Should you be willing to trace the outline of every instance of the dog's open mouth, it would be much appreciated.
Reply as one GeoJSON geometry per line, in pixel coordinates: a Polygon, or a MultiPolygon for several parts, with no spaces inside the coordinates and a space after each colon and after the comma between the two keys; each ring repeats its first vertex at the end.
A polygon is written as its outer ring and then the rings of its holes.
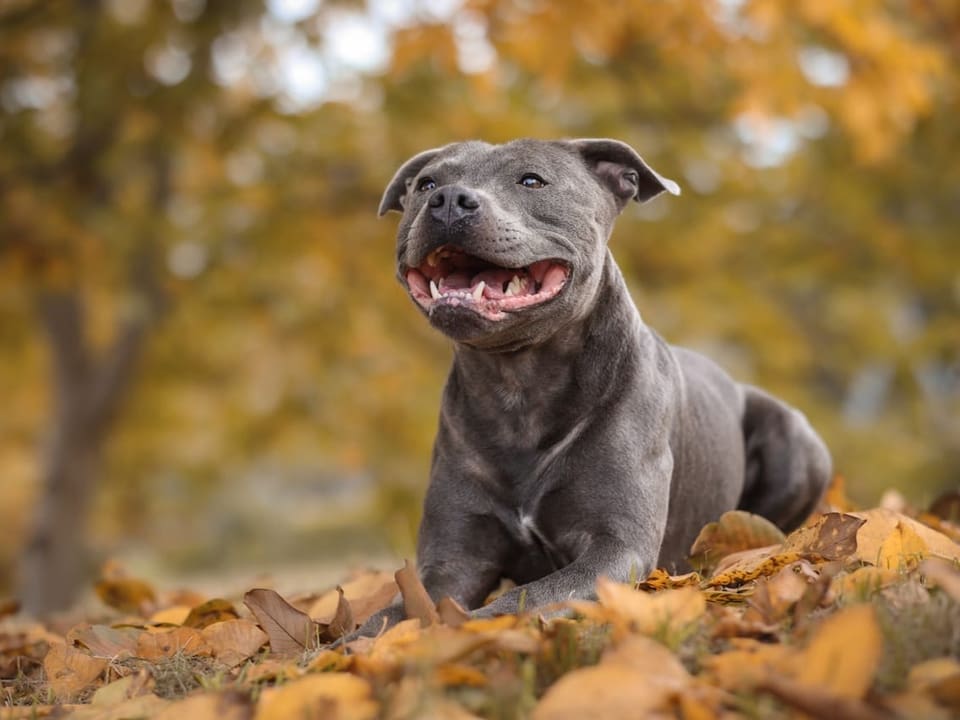
{"type": "Polygon", "coordinates": [[[442,305],[468,308],[490,320],[502,320],[509,312],[540,304],[556,296],[567,281],[570,270],[568,265],[558,260],[542,260],[521,268],[502,267],[468,254],[450,245],[444,245],[431,252],[419,267],[407,269],[405,279],[413,297],[426,311],[442,305]]]}

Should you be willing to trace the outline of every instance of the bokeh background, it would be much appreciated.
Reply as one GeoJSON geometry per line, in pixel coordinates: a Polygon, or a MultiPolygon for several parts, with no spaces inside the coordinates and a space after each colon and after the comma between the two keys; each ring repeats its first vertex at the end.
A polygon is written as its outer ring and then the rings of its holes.
{"type": "Polygon", "coordinates": [[[30,611],[52,610],[71,602],[110,557],[153,577],[196,578],[301,566],[318,583],[322,568],[411,554],[449,347],[423,320],[392,277],[394,218],[375,218],[380,192],[400,162],[419,150],[465,138],[612,136],[629,142],[661,173],[678,181],[685,193],[626,209],[611,243],[645,319],[671,340],[705,350],[741,380],[763,384],[802,408],[826,437],[854,500],[869,505],[888,487],[920,505],[960,483],[960,4],[952,0],[373,0],[367,3],[326,0],[3,0],[0,11],[0,595],[18,595],[30,611]]]}

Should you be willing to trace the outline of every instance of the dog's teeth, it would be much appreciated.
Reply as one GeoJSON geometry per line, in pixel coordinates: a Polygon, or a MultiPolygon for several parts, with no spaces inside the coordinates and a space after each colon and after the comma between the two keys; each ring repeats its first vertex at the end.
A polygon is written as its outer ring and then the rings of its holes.
{"type": "Polygon", "coordinates": [[[515,275],[508,285],[504,295],[509,296],[513,296],[519,294],[522,288],[522,281],[519,276],[515,275]]]}
{"type": "Polygon", "coordinates": [[[433,299],[440,299],[441,295],[434,280],[430,280],[430,289],[431,295],[433,299]]]}
{"type": "Polygon", "coordinates": [[[475,301],[479,302],[482,298],[485,287],[485,282],[481,281],[475,288],[472,293],[472,296],[475,301]]]}

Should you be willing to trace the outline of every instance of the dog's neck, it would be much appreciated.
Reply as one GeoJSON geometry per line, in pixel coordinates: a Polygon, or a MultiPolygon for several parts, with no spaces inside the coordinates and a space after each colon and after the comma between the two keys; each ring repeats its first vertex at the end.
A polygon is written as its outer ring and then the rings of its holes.
{"type": "Polygon", "coordinates": [[[543,429],[565,425],[568,408],[581,406],[583,397],[590,397],[592,406],[599,406],[615,385],[610,380],[637,351],[637,334],[645,331],[620,272],[608,252],[605,260],[599,285],[591,310],[580,319],[561,328],[543,343],[510,352],[489,352],[458,343],[447,391],[456,394],[455,403],[475,417],[501,423],[507,418],[514,418],[523,426],[535,426],[543,429]]]}

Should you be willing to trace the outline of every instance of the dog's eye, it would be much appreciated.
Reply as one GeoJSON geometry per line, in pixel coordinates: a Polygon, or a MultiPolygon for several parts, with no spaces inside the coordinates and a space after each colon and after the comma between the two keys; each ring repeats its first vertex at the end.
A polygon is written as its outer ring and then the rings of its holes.
{"type": "Polygon", "coordinates": [[[518,183],[524,187],[531,189],[539,189],[545,187],[547,184],[542,178],[535,174],[531,173],[527,173],[522,176],[518,183]]]}
{"type": "Polygon", "coordinates": [[[417,188],[418,191],[427,191],[435,189],[437,186],[436,182],[430,177],[423,177],[418,181],[417,188]]]}

